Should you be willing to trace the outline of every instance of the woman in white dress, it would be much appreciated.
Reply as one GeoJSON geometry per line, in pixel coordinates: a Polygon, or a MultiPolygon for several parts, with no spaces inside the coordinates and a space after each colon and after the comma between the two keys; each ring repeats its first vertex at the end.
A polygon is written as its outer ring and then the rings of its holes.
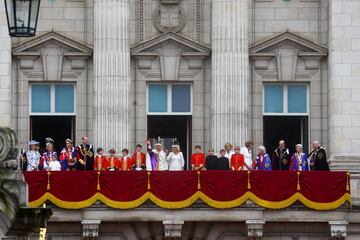
{"type": "Polygon", "coordinates": [[[180,149],[179,145],[173,145],[172,148],[172,150],[167,157],[167,159],[170,171],[179,171],[184,170],[185,161],[182,153],[180,150],[180,149]]]}
{"type": "Polygon", "coordinates": [[[246,141],[245,144],[245,146],[241,148],[240,153],[244,155],[244,170],[252,170],[253,161],[252,160],[252,151],[253,145],[254,145],[252,141],[246,141]]]}
{"type": "Polygon", "coordinates": [[[233,148],[232,144],[228,143],[226,143],[224,147],[225,151],[225,157],[228,158],[229,162],[229,166],[231,170],[231,161],[230,161],[232,156],[235,152],[232,150],[233,148]]]}

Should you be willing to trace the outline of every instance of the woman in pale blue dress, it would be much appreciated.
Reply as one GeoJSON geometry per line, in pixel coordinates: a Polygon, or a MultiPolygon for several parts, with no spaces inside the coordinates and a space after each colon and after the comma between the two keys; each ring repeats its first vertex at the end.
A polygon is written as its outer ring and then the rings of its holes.
{"type": "Polygon", "coordinates": [[[28,164],[27,165],[27,171],[35,171],[38,169],[39,161],[41,156],[37,148],[39,142],[32,140],[29,143],[29,151],[26,152],[26,156],[28,164]]]}

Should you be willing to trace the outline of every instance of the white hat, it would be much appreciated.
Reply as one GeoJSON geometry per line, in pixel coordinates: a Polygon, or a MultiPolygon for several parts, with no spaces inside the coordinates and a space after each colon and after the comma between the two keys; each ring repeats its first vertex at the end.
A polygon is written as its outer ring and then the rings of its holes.
{"type": "Polygon", "coordinates": [[[39,143],[39,142],[35,140],[30,140],[32,141],[29,141],[28,145],[38,145],[39,143]]]}

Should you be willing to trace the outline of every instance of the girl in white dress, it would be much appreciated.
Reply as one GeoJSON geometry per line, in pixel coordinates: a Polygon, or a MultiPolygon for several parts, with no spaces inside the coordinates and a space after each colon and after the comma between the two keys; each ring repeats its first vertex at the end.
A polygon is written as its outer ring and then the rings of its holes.
{"type": "Polygon", "coordinates": [[[180,150],[180,149],[179,145],[173,145],[172,148],[172,150],[167,157],[167,159],[170,171],[179,171],[184,170],[185,161],[182,153],[180,150]]]}

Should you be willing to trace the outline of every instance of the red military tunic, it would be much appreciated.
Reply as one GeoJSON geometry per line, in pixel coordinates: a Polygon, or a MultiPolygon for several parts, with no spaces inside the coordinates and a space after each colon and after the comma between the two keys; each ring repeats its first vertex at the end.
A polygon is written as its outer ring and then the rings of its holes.
{"type": "Polygon", "coordinates": [[[126,157],[121,157],[119,162],[118,169],[121,171],[127,171],[132,170],[133,165],[133,161],[131,157],[129,156],[124,156],[126,157]]]}
{"type": "Polygon", "coordinates": [[[201,153],[196,153],[192,154],[191,160],[191,164],[193,168],[194,171],[194,168],[202,168],[204,166],[205,162],[205,158],[206,158],[205,154],[201,153]]]}
{"type": "Polygon", "coordinates": [[[135,151],[132,156],[134,166],[137,167],[144,169],[146,168],[146,155],[142,152],[137,152],[135,151]]]}
{"type": "Polygon", "coordinates": [[[232,170],[237,171],[242,170],[244,166],[244,157],[243,155],[239,153],[236,153],[231,156],[231,166],[232,170]]]}
{"type": "Polygon", "coordinates": [[[99,171],[106,170],[107,168],[107,160],[105,156],[97,155],[95,159],[94,168],[95,171],[99,171]]]}
{"type": "Polygon", "coordinates": [[[108,157],[107,160],[107,169],[110,170],[114,170],[118,169],[119,161],[117,158],[118,157],[113,156],[115,157],[108,157]]]}

